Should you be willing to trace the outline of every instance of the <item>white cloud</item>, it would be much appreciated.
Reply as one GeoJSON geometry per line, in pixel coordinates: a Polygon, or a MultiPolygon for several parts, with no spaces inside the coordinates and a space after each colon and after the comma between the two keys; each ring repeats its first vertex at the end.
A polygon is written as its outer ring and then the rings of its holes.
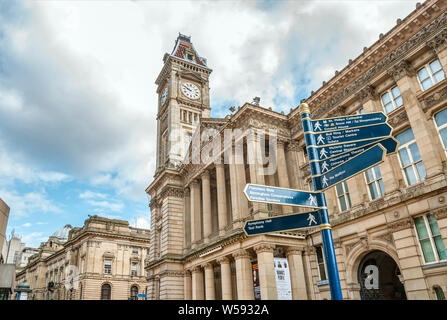
{"type": "Polygon", "coordinates": [[[146,216],[141,216],[133,218],[133,223],[131,223],[132,228],[133,227],[145,229],[150,229],[150,220],[148,215],[146,216]]]}
{"type": "MultiPolygon", "coordinates": [[[[5,177],[11,181],[19,178],[26,182],[37,181],[67,181],[71,179],[85,179],[95,186],[111,186],[117,195],[137,201],[145,201],[144,190],[152,179],[155,169],[157,96],[154,82],[162,67],[163,54],[172,50],[178,32],[190,35],[199,54],[207,58],[209,66],[214,70],[210,78],[212,108],[216,108],[218,102],[231,100],[240,105],[256,96],[261,96],[261,105],[287,111],[334,74],[378,38],[379,33],[385,33],[401,18],[414,9],[415,1],[360,2],[350,1],[290,1],[272,5],[271,11],[264,10],[255,2],[200,2],[196,1],[94,2],[79,1],[59,2],[21,1],[15,16],[0,13],[0,30],[5,35],[0,40],[0,50],[3,63],[0,73],[0,136],[6,145],[0,151],[0,178],[5,177]]],[[[122,211],[122,204],[96,200],[96,208],[122,211]]],[[[227,111],[214,109],[213,114],[225,115],[227,111]]]]}
{"type": "Polygon", "coordinates": [[[124,208],[124,204],[122,203],[116,203],[108,201],[104,201],[88,200],[87,203],[88,203],[92,206],[101,208],[102,209],[106,209],[115,212],[120,212],[124,208]]]}
{"type": "Polygon", "coordinates": [[[43,189],[41,192],[30,192],[22,194],[14,190],[0,189],[0,193],[3,199],[8,205],[11,209],[10,212],[10,216],[14,215],[16,217],[23,217],[45,213],[61,213],[62,209],[57,206],[52,200],[47,198],[47,195],[43,189]]]}
{"type": "Polygon", "coordinates": [[[28,247],[32,247],[37,248],[40,246],[40,243],[48,240],[48,236],[45,236],[43,232],[30,232],[32,233],[25,234],[21,239],[24,244],[28,247]]]}
{"type": "Polygon", "coordinates": [[[32,224],[28,222],[28,223],[23,224],[22,227],[31,227],[32,225],[32,224]]]}
{"type": "Polygon", "coordinates": [[[79,198],[84,199],[88,199],[97,198],[104,199],[108,197],[108,195],[103,193],[94,192],[89,190],[86,190],[86,191],[79,194],[79,198]]]}

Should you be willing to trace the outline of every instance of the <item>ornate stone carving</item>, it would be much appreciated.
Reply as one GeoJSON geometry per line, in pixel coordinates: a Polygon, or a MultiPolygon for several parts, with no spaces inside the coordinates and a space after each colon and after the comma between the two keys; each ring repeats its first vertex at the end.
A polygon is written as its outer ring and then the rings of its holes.
{"type": "Polygon", "coordinates": [[[275,245],[273,244],[267,243],[263,243],[258,245],[257,245],[253,248],[257,254],[265,252],[273,252],[274,248],[275,250],[275,245]]]}
{"type": "Polygon", "coordinates": [[[406,76],[413,76],[415,73],[415,71],[411,65],[411,63],[406,60],[401,60],[401,61],[394,65],[389,69],[387,71],[388,74],[393,77],[396,82],[402,78],[406,76]]]}
{"type": "Polygon", "coordinates": [[[228,257],[224,256],[225,257],[221,257],[216,260],[217,263],[220,264],[226,264],[230,263],[230,261],[228,257]]]}
{"type": "Polygon", "coordinates": [[[427,46],[431,48],[437,53],[446,48],[447,44],[447,28],[445,28],[437,35],[428,41],[426,43],[427,46]]]}
{"type": "Polygon", "coordinates": [[[232,255],[235,259],[246,258],[250,258],[250,256],[248,252],[244,249],[241,249],[237,251],[232,254],[232,255]]]}
{"type": "Polygon", "coordinates": [[[404,218],[388,224],[388,227],[392,233],[397,232],[402,230],[407,229],[412,227],[413,221],[411,218],[404,218]]]}
{"type": "Polygon", "coordinates": [[[160,195],[160,198],[171,197],[175,197],[182,198],[184,195],[184,190],[182,187],[176,186],[171,186],[167,185],[163,190],[160,195]]]}
{"type": "Polygon", "coordinates": [[[370,100],[376,100],[378,97],[377,93],[374,86],[368,84],[359,91],[356,94],[356,98],[363,103],[364,102],[370,100]]]}
{"type": "Polygon", "coordinates": [[[424,99],[423,102],[423,111],[426,112],[433,106],[447,99],[447,86],[444,86],[437,91],[432,94],[424,99]]]}
{"type": "Polygon", "coordinates": [[[437,220],[438,220],[442,219],[447,218],[447,208],[440,208],[442,209],[438,209],[433,212],[433,213],[435,216],[437,220]]]}
{"type": "Polygon", "coordinates": [[[394,128],[398,127],[400,125],[408,122],[408,117],[405,108],[402,107],[398,109],[398,112],[397,109],[395,114],[394,111],[390,118],[389,116],[388,123],[389,124],[394,128]]]}
{"type": "Polygon", "coordinates": [[[191,273],[197,273],[202,272],[202,270],[201,266],[195,266],[190,269],[191,271],[191,273]]]}
{"type": "Polygon", "coordinates": [[[305,249],[305,247],[299,247],[295,246],[293,247],[288,247],[286,250],[286,256],[288,257],[290,255],[301,255],[302,253],[305,249]]]}

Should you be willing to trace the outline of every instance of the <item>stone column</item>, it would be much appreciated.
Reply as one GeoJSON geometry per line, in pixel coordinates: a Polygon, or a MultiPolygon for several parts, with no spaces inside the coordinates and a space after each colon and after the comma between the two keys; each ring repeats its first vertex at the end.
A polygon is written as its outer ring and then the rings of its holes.
{"type": "Polygon", "coordinates": [[[184,299],[187,300],[191,300],[192,298],[192,282],[191,273],[189,270],[185,270],[184,273],[184,299]]]}
{"type": "Polygon", "coordinates": [[[191,207],[190,188],[186,188],[184,194],[184,209],[185,207],[184,214],[184,249],[188,248],[191,244],[191,209],[190,211],[191,207]]]}
{"type": "Polygon", "coordinates": [[[197,266],[192,269],[192,299],[195,300],[204,300],[204,284],[203,273],[201,268],[197,266]]]}
{"type": "Polygon", "coordinates": [[[241,158],[236,159],[234,145],[232,148],[232,155],[229,166],[230,172],[231,201],[232,205],[233,225],[236,228],[242,226],[241,219],[248,215],[248,203],[243,193],[243,189],[246,183],[244,167],[243,160],[239,159],[241,158]]]}
{"type": "Polygon", "coordinates": [[[292,296],[294,300],[306,300],[308,299],[306,282],[304,268],[304,264],[302,255],[304,248],[293,247],[289,247],[286,252],[287,257],[289,264],[292,292],[292,296]]]}
{"type": "Polygon", "coordinates": [[[222,300],[232,300],[232,286],[230,260],[226,257],[222,257],[217,260],[221,267],[221,276],[222,296],[222,300]]]}
{"type": "Polygon", "coordinates": [[[258,265],[259,271],[259,277],[261,296],[261,300],[277,300],[277,290],[275,273],[273,259],[273,250],[275,246],[271,244],[261,244],[253,247],[257,254],[258,265]]]}
{"type": "Polygon", "coordinates": [[[414,70],[408,61],[403,60],[388,71],[394,78],[398,86],[403,99],[403,103],[421,155],[424,165],[426,171],[427,179],[443,173],[442,163],[440,155],[441,151],[441,145],[438,139],[432,139],[437,135],[436,130],[432,121],[427,119],[420,103],[417,98],[415,93],[421,90],[414,70]]]}
{"type": "MultiPolygon", "coordinates": [[[[277,142],[277,155],[276,159],[277,163],[277,169],[278,175],[279,187],[286,188],[290,188],[290,185],[288,176],[286,158],[285,160],[284,142],[279,140],[277,142]]],[[[294,209],[290,206],[282,206],[282,209],[283,213],[292,213],[294,209]]]]}
{"type": "Polygon", "coordinates": [[[407,298],[410,300],[430,300],[429,290],[426,283],[424,274],[421,267],[421,258],[418,251],[417,236],[414,230],[414,222],[412,218],[408,217],[388,224],[388,227],[391,231],[393,238],[399,261],[400,269],[402,275],[407,298]]]}
{"type": "Polygon", "coordinates": [[[235,261],[236,268],[237,292],[239,300],[254,300],[253,278],[252,271],[251,261],[250,260],[250,256],[246,250],[241,249],[233,254],[235,261]]]}
{"type": "Polygon", "coordinates": [[[285,154],[287,166],[289,169],[289,177],[290,187],[294,189],[301,189],[301,186],[299,180],[299,163],[298,142],[296,141],[291,141],[287,146],[285,154]]]}
{"type": "Polygon", "coordinates": [[[227,207],[226,190],[226,186],[225,173],[224,164],[216,164],[216,174],[217,194],[218,216],[218,220],[219,234],[222,235],[225,233],[225,228],[228,222],[227,219],[227,207]]]}
{"type": "Polygon", "coordinates": [[[190,183],[190,191],[191,205],[190,209],[191,213],[191,239],[193,248],[196,242],[201,239],[201,219],[200,196],[200,190],[198,182],[195,180],[190,183]]]}
{"type": "MultiPolygon", "coordinates": [[[[262,159],[262,151],[260,148],[260,142],[259,138],[252,134],[247,137],[247,158],[249,165],[250,179],[250,183],[262,185],[265,185],[265,181],[263,164],[262,159]]],[[[253,208],[253,213],[256,218],[262,218],[268,216],[267,204],[263,203],[252,202],[253,208]]]]}
{"type": "Polygon", "coordinates": [[[203,266],[205,273],[205,294],[206,300],[215,300],[215,293],[214,274],[213,265],[210,263],[208,263],[203,266]]]}
{"type": "Polygon", "coordinates": [[[210,178],[208,170],[206,170],[201,174],[202,186],[202,192],[203,224],[204,235],[205,241],[210,237],[212,230],[211,206],[211,201],[210,182],[210,178]]]}

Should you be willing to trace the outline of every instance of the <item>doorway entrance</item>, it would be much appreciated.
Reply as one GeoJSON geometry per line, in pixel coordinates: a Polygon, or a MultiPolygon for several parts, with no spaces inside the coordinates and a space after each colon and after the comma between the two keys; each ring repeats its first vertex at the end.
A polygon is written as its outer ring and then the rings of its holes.
{"type": "Polygon", "coordinates": [[[376,250],[367,254],[362,260],[359,266],[358,272],[358,276],[360,287],[360,295],[362,300],[406,300],[405,288],[402,282],[401,283],[402,277],[399,268],[395,261],[389,255],[382,251],[376,250]]]}

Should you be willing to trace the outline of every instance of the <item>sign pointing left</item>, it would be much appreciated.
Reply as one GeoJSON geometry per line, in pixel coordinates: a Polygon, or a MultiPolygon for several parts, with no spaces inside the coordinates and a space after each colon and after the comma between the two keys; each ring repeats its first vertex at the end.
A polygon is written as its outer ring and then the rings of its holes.
{"type": "Polygon", "coordinates": [[[322,224],[320,210],[316,210],[318,211],[281,216],[270,218],[254,220],[247,221],[245,224],[244,229],[245,232],[248,236],[274,232],[285,231],[290,230],[311,228],[322,224]]]}
{"type": "Polygon", "coordinates": [[[312,192],[292,189],[273,187],[262,185],[251,184],[247,184],[244,190],[244,193],[249,201],[259,202],[266,203],[287,205],[294,206],[316,208],[320,208],[317,203],[317,196],[318,192],[312,192]]]}

